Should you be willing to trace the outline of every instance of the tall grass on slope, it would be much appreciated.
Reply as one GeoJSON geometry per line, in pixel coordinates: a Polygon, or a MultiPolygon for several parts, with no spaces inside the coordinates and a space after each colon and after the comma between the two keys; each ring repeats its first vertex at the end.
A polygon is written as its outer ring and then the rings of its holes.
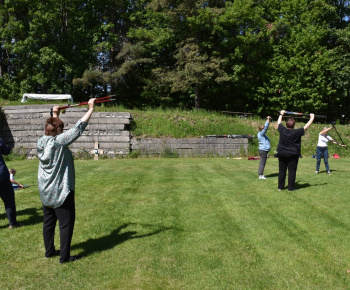
{"type": "Polygon", "coordinates": [[[212,112],[201,110],[188,111],[178,110],[172,110],[167,110],[132,111],[132,114],[134,121],[132,128],[132,132],[135,136],[146,137],[172,137],[176,138],[193,137],[199,137],[207,135],[220,135],[243,134],[251,134],[251,129],[247,122],[243,122],[241,119],[223,115],[217,112],[212,112]]]}

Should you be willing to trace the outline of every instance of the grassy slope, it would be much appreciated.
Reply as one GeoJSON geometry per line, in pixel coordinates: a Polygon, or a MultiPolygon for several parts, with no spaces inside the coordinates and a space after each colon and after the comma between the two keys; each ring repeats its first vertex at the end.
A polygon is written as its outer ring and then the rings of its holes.
{"type": "MultiPolygon", "coordinates": [[[[198,137],[207,135],[248,134],[256,136],[259,126],[265,124],[265,119],[261,119],[257,117],[250,119],[243,119],[230,115],[215,112],[201,111],[165,110],[158,109],[140,110],[131,110],[116,106],[109,107],[99,106],[97,110],[102,111],[127,111],[131,113],[134,119],[131,128],[133,136],[138,137],[173,137],[177,138],[198,137]]],[[[328,124],[323,124],[317,123],[323,119],[316,120],[303,138],[302,147],[302,155],[311,157],[315,153],[317,144],[318,134],[325,126],[331,126],[328,124]]],[[[271,114],[275,121],[272,124],[267,134],[271,140],[272,150],[273,154],[277,147],[279,135],[278,134],[276,121],[278,116],[275,114],[271,114]]],[[[346,144],[350,144],[349,126],[337,125],[336,127],[340,136],[346,144]]],[[[335,145],[329,145],[330,156],[336,153],[343,157],[350,156],[350,151],[335,145]]],[[[250,141],[249,154],[251,156],[258,155],[258,146],[257,137],[250,141]]],[[[0,99],[0,106],[9,105],[24,105],[17,102],[6,102],[0,99]]],[[[335,139],[340,142],[339,136],[332,130],[329,134],[335,139]]],[[[298,119],[297,120],[296,128],[303,126],[305,123],[298,119]]],[[[27,104],[36,104],[31,99],[27,104]]]]}
{"type": "Polygon", "coordinates": [[[4,211],[0,211],[0,277],[0,288],[6,289],[201,289],[347,289],[350,281],[346,270],[350,268],[350,251],[349,242],[350,214],[346,204],[350,203],[348,191],[350,185],[348,159],[331,160],[332,175],[314,173],[315,159],[301,158],[297,176],[298,192],[277,191],[277,160],[273,158],[268,159],[265,173],[268,180],[257,180],[258,161],[217,158],[174,159],[150,158],[89,161],[76,161],[77,185],[76,205],[77,217],[72,246],[72,254],[83,254],[85,258],[72,264],[60,265],[57,258],[45,260],[42,238],[42,213],[36,186],[37,160],[9,161],[8,165],[17,169],[17,180],[34,186],[16,193],[18,217],[25,227],[9,231],[4,211]]]}

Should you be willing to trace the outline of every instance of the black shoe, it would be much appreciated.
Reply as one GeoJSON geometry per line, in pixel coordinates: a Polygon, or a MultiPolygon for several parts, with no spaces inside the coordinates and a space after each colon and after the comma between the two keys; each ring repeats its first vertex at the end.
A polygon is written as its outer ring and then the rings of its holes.
{"type": "Polygon", "coordinates": [[[61,264],[69,262],[73,262],[78,260],[81,259],[81,256],[77,255],[75,256],[70,256],[68,259],[68,260],[62,262],[60,261],[61,264]]]}
{"type": "Polygon", "coordinates": [[[60,254],[60,250],[55,250],[54,253],[48,256],[45,256],[46,259],[57,256],[61,255],[60,254]]]}

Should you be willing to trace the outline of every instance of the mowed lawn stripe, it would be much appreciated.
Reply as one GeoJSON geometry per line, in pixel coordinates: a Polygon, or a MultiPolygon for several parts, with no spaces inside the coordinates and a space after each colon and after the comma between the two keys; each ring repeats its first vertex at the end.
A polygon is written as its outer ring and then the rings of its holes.
{"type": "MultiPolygon", "coordinates": [[[[314,174],[315,160],[306,158],[300,160],[297,177],[299,190],[295,192],[277,191],[278,161],[273,158],[268,159],[266,170],[267,180],[259,180],[257,174],[258,161],[239,160],[220,158],[188,158],[181,159],[145,158],[90,161],[76,161],[77,183],[76,201],[77,211],[76,227],[73,238],[72,254],[84,254],[83,260],[61,267],[55,259],[43,260],[42,224],[39,199],[35,187],[16,193],[20,220],[26,226],[11,232],[3,226],[1,258],[3,262],[0,269],[4,286],[14,288],[24,288],[31,284],[38,288],[65,288],[171,289],[249,289],[266,288],[271,289],[300,288],[345,289],[350,281],[346,271],[350,266],[349,228],[350,224],[348,206],[350,199],[347,189],[349,185],[347,160],[332,161],[333,175],[314,174]],[[6,271],[10,266],[13,271],[12,276],[6,271]]],[[[37,161],[12,161],[9,166],[21,169],[25,179],[36,179],[37,161]]]]}

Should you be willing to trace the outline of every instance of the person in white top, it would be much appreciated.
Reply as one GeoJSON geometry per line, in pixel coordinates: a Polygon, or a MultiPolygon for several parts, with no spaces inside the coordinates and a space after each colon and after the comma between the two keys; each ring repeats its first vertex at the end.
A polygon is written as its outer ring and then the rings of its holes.
{"type": "Polygon", "coordinates": [[[331,173],[329,168],[328,159],[328,148],[327,144],[329,141],[342,147],[346,147],[346,145],[343,145],[334,140],[334,139],[327,134],[333,127],[328,128],[324,126],[324,128],[319,134],[318,142],[317,147],[317,152],[316,150],[317,155],[316,172],[314,173],[318,174],[319,173],[320,165],[322,157],[323,155],[324,162],[326,169],[327,173],[329,174],[331,173]]]}

